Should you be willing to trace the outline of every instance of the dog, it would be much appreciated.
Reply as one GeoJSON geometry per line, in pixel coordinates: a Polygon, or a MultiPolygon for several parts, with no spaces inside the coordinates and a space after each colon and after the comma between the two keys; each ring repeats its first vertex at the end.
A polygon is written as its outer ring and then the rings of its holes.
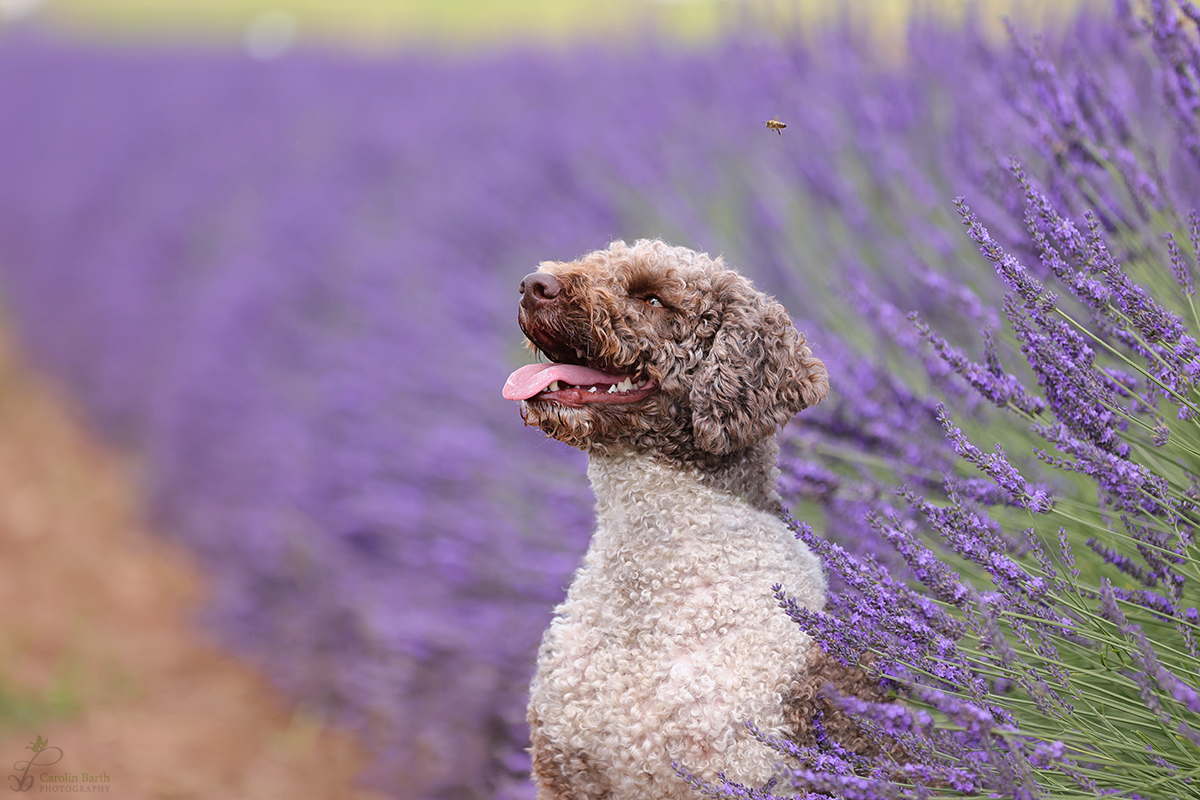
{"type": "Polygon", "coordinates": [[[774,775],[780,754],[754,738],[744,724],[751,721],[766,735],[787,736],[796,730],[796,697],[814,697],[808,666],[820,651],[777,606],[771,586],[782,583],[805,607],[823,609],[826,586],[819,560],[788,531],[777,489],[778,428],[829,393],[828,373],[781,305],[717,258],[654,240],[618,242],[573,262],[545,262],[520,282],[519,324],[533,350],[550,362],[527,365],[511,373],[502,395],[519,403],[525,423],[589,454],[588,477],[596,497],[597,524],[588,552],[541,643],[528,711],[533,769],[539,800],[663,800],[696,796],[677,766],[704,780],[760,785],[774,775]]]}

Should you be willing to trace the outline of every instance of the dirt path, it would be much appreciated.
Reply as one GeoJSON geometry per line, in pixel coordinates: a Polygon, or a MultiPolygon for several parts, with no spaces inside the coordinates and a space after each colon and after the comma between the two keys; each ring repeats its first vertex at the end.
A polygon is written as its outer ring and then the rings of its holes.
{"type": "Polygon", "coordinates": [[[59,399],[14,360],[10,348],[0,341],[0,781],[0,794],[11,792],[15,764],[35,754],[28,746],[40,736],[48,745],[36,761],[62,760],[50,768],[34,766],[28,796],[98,787],[114,798],[379,798],[355,787],[355,777],[368,761],[365,749],[349,734],[323,729],[318,721],[288,712],[282,698],[250,669],[212,647],[187,620],[202,596],[203,582],[182,551],[145,530],[136,517],[137,499],[117,459],[96,444],[59,399]],[[67,782],[41,780],[42,774],[78,778],[67,782]]]}

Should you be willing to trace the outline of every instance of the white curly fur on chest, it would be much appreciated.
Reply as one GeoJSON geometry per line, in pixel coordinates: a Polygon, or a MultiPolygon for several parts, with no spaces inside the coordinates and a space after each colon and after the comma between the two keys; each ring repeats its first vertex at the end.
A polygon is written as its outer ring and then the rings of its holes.
{"type": "Polygon", "coordinates": [[[685,797],[693,793],[669,765],[673,759],[711,781],[719,769],[736,781],[761,782],[769,778],[778,755],[749,737],[742,723],[753,721],[767,732],[782,732],[782,697],[802,667],[809,640],[774,603],[771,586],[781,582],[810,608],[824,607],[824,581],[817,558],[775,516],[702,482],[696,473],[677,469],[642,455],[592,459],[588,470],[597,498],[598,525],[584,561],[543,640],[530,702],[546,736],[564,751],[587,753],[616,798],[685,797]]]}

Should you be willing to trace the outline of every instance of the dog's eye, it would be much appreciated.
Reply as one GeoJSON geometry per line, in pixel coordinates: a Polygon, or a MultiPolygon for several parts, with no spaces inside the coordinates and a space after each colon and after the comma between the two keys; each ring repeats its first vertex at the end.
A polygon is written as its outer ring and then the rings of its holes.
{"type": "Polygon", "coordinates": [[[644,300],[648,305],[661,308],[663,305],[662,301],[657,297],[653,295],[649,295],[644,298],[644,300]]]}

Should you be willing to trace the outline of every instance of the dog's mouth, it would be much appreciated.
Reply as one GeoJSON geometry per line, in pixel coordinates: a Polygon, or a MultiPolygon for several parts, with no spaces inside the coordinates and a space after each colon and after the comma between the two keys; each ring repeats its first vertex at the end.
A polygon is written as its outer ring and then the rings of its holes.
{"type": "Polygon", "coordinates": [[[602,365],[587,362],[582,350],[566,346],[562,342],[544,343],[536,340],[535,347],[554,363],[528,364],[513,372],[506,381],[502,394],[505,399],[547,401],[571,407],[580,407],[590,404],[625,404],[637,402],[657,392],[658,386],[650,379],[622,373],[602,365]]]}
{"type": "Polygon", "coordinates": [[[648,378],[636,384],[632,376],[613,374],[582,365],[550,363],[525,365],[512,373],[507,380],[502,393],[506,400],[546,400],[573,407],[580,407],[587,404],[621,404],[639,401],[657,391],[657,386],[648,378]]]}

